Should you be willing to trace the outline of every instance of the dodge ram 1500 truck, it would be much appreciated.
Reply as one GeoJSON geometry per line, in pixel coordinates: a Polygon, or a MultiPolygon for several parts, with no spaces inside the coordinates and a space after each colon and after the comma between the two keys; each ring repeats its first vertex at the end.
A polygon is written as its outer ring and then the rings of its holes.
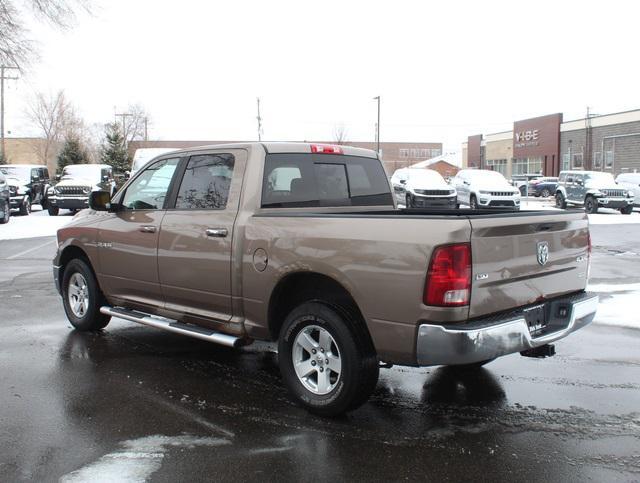
{"type": "Polygon", "coordinates": [[[590,262],[589,222],[583,212],[512,212],[506,211],[397,209],[383,166],[375,152],[352,147],[293,143],[246,143],[212,146],[173,152],[154,158],[112,197],[109,192],[91,192],[90,209],[81,211],[71,223],[58,231],[58,247],[52,271],[69,320],[77,330],[100,330],[114,317],[233,347],[259,340],[278,341],[278,359],[283,381],[296,400],[312,412],[332,416],[359,407],[374,390],[382,363],[415,366],[450,365],[474,368],[506,354],[550,355],[555,341],[593,321],[599,299],[585,292],[590,262]]]}

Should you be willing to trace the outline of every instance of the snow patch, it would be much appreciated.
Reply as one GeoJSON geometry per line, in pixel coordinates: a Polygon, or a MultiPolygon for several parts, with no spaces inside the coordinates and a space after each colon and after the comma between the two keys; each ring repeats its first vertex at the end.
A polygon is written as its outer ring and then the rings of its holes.
{"type": "Polygon", "coordinates": [[[640,313],[637,309],[638,300],[640,300],[640,283],[632,283],[630,284],[589,284],[587,290],[605,295],[600,301],[594,321],[595,324],[611,325],[631,328],[640,329],[640,313]]]}
{"type": "Polygon", "coordinates": [[[148,480],[151,475],[160,468],[166,452],[173,447],[185,448],[189,449],[198,446],[206,446],[210,447],[230,444],[230,440],[207,437],[198,437],[186,435],[172,437],[160,435],[153,435],[132,440],[128,440],[121,443],[122,449],[105,455],[95,462],[63,476],[58,480],[62,483],[76,483],[92,481],[97,481],[105,483],[128,482],[142,483],[148,480]]]}
{"type": "Polygon", "coordinates": [[[69,215],[65,215],[63,210],[60,216],[49,216],[47,211],[38,211],[26,216],[22,216],[12,215],[8,224],[0,225],[0,240],[8,240],[52,236],[56,236],[57,230],[63,227],[71,221],[73,217],[69,215]]]}
{"type": "Polygon", "coordinates": [[[607,210],[608,213],[589,214],[589,223],[593,225],[627,224],[640,224],[640,217],[637,212],[632,213],[629,215],[624,215],[618,212],[611,210],[607,210]]]}

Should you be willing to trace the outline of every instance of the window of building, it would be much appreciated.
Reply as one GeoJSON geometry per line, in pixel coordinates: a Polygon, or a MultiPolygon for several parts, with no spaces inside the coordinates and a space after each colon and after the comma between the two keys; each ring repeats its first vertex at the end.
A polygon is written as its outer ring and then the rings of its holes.
{"type": "Polygon", "coordinates": [[[179,209],[224,209],[227,204],[235,160],[233,154],[208,154],[204,155],[191,156],[189,160],[179,189],[175,207],[179,209]]]}
{"type": "Polygon", "coordinates": [[[593,154],[593,163],[594,169],[601,169],[602,167],[602,153],[599,151],[594,151],[593,154]]]}
{"type": "Polygon", "coordinates": [[[567,152],[567,154],[564,154],[562,160],[562,165],[561,170],[569,170],[570,168],[570,156],[567,152]]]}
{"type": "Polygon", "coordinates": [[[401,158],[405,158],[409,157],[409,150],[407,149],[399,149],[399,154],[401,158]]]}
{"type": "Polygon", "coordinates": [[[614,151],[612,150],[607,150],[609,151],[605,151],[604,159],[605,167],[610,170],[613,166],[614,160],[614,151]]]}
{"type": "Polygon", "coordinates": [[[488,169],[496,171],[500,173],[505,177],[507,173],[507,159],[493,159],[486,161],[486,165],[488,169]]]}
{"type": "Polygon", "coordinates": [[[572,165],[573,169],[582,169],[583,167],[583,157],[582,153],[574,153],[572,157],[572,165]]]}

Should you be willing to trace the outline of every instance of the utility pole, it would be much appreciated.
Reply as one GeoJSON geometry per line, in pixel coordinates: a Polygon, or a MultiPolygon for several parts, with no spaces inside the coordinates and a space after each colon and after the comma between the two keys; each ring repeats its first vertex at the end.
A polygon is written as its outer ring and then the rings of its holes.
{"type": "Polygon", "coordinates": [[[124,142],[124,146],[125,150],[128,149],[128,142],[126,134],[126,117],[133,117],[133,114],[127,113],[122,113],[118,114],[114,114],[114,118],[121,117],[122,119],[123,134],[124,142]]]}
{"type": "Polygon", "coordinates": [[[148,141],[148,117],[145,117],[144,120],[144,140],[147,141],[148,141]]]}
{"type": "Polygon", "coordinates": [[[0,65],[0,158],[4,160],[5,159],[5,137],[4,114],[5,110],[4,105],[4,92],[5,80],[17,80],[19,77],[13,77],[5,75],[5,70],[18,70],[17,67],[12,67],[8,66],[0,65]]]}
{"type": "Polygon", "coordinates": [[[257,118],[258,138],[259,143],[261,140],[262,123],[262,119],[260,113],[260,99],[258,96],[257,101],[257,118]]]}
{"type": "Polygon", "coordinates": [[[377,101],[377,114],[376,135],[376,150],[379,156],[380,154],[380,99],[381,101],[380,96],[379,96],[372,98],[377,101]]]}

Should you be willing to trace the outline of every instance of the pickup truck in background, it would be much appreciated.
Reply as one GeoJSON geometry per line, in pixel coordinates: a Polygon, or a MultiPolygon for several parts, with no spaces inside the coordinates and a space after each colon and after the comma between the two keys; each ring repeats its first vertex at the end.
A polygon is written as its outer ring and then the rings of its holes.
{"type": "Polygon", "coordinates": [[[284,383],[297,402],[319,415],[335,415],[360,407],[375,388],[381,363],[414,366],[452,365],[468,369],[478,367],[498,357],[518,352],[532,356],[552,355],[552,343],[593,321],[599,298],[585,292],[590,262],[589,224],[585,212],[520,212],[505,210],[398,210],[380,159],[375,152],[351,147],[294,143],[242,143],[198,148],[167,153],[149,162],[112,197],[109,192],[91,192],[89,206],[58,232],[58,247],[52,271],[69,321],[78,330],[100,330],[114,317],[236,348],[260,339],[278,342],[278,361],[284,383]]]}
{"type": "Polygon", "coordinates": [[[58,216],[60,208],[76,211],[89,207],[89,194],[94,191],[108,191],[111,195],[115,194],[116,188],[112,166],[104,164],[77,164],[64,166],[59,182],[48,189],[48,212],[50,216],[58,216]]]}

